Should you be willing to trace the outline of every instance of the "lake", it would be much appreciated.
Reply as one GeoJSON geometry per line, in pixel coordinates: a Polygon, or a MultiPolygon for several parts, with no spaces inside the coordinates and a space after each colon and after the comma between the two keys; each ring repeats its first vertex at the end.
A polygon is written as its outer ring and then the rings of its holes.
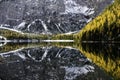
{"type": "Polygon", "coordinates": [[[87,43],[75,44],[74,42],[70,43],[72,42],[67,43],[67,42],[59,44],[59,43],[15,43],[10,42],[0,47],[0,79],[3,80],[116,80],[120,79],[119,75],[120,69],[120,48],[119,44],[115,44],[99,43],[87,43]]]}

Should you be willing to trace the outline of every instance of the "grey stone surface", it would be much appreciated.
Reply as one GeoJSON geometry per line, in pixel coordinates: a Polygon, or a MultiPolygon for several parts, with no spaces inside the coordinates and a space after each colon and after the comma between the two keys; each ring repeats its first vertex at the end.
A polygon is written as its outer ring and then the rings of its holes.
{"type": "Polygon", "coordinates": [[[105,7],[112,3],[113,0],[1,0],[0,3],[0,25],[7,27],[12,28],[26,32],[39,33],[64,33],[78,31],[83,27],[91,20],[101,13],[105,7]],[[46,25],[41,24],[41,20],[42,22],[46,25]]]}

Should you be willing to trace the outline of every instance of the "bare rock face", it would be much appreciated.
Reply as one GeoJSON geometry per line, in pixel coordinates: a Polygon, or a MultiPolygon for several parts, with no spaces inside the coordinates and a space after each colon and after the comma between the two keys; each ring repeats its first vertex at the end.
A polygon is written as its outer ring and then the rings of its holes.
{"type": "Polygon", "coordinates": [[[94,18],[107,6],[113,2],[113,0],[0,0],[0,25],[4,27],[7,27],[12,28],[26,32],[39,33],[64,33],[78,31],[90,21],[94,18]]]}

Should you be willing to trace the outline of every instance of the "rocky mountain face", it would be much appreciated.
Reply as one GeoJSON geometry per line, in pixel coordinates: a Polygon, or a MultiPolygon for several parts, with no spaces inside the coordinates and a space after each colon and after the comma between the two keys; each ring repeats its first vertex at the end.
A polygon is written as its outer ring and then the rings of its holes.
{"type": "Polygon", "coordinates": [[[3,80],[88,80],[87,77],[90,79],[94,79],[94,80],[98,79],[102,79],[102,78],[106,80],[110,80],[110,79],[101,69],[96,66],[89,60],[77,50],[71,48],[67,48],[49,47],[42,47],[40,48],[35,48],[23,49],[18,51],[5,53],[1,53],[0,56],[0,79],[3,80]],[[101,75],[98,75],[99,74],[101,75]]]}
{"type": "Polygon", "coordinates": [[[74,32],[78,31],[83,27],[90,21],[95,17],[100,14],[101,10],[102,12],[104,8],[113,2],[113,0],[0,0],[0,23],[1,27],[7,27],[12,28],[23,31],[23,32],[38,33],[55,33],[53,34],[59,33],[63,33],[74,32]]]}

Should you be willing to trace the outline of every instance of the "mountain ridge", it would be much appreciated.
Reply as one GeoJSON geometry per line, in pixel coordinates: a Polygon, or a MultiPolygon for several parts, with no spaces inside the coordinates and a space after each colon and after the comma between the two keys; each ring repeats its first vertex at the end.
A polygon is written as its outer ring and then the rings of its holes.
{"type": "Polygon", "coordinates": [[[0,4],[0,13],[1,11],[0,18],[0,24],[4,26],[5,25],[5,24],[9,26],[5,26],[11,28],[23,31],[23,32],[36,33],[40,34],[38,33],[50,34],[50,33],[54,34],[63,33],[67,33],[71,32],[78,31],[83,28],[86,24],[99,14],[107,5],[111,4],[113,0],[107,0],[109,1],[103,0],[102,1],[94,0],[95,1],[87,0],[88,1],[83,0],[77,1],[79,0],[39,0],[41,1],[35,0],[36,1],[29,0],[23,1],[25,0],[18,1],[20,0],[10,1],[12,0],[8,0],[6,1],[2,1],[0,4]],[[45,30],[47,27],[47,31],[45,30]],[[44,26],[43,24],[44,22],[44,26]],[[94,4],[95,3],[97,4],[94,4]]]}

